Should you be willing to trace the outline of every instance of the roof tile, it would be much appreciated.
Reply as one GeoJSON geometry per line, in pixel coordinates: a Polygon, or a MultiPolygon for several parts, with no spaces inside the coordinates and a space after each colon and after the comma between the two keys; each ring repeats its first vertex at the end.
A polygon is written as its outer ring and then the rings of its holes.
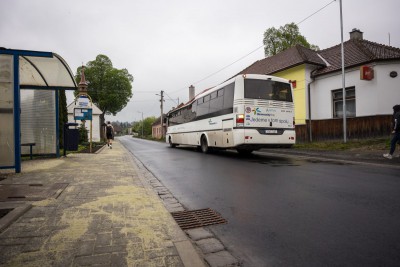
{"type": "MultiPolygon", "coordinates": [[[[320,68],[314,72],[314,76],[322,75],[331,72],[341,70],[341,44],[319,51],[312,50],[299,45],[294,46],[275,55],[255,62],[251,65],[237,74],[272,74],[303,64],[310,64],[315,65],[320,68]],[[318,55],[322,56],[329,64],[328,66],[318,55]]],[[[352,39],[344,42],[345,58],[345,67],[351,67],[369,63],[374,61],[387,60],[396,60],[400,59],[400,49],[398,48],[384,45],[365,40],[356,40],[352,39]]]]}

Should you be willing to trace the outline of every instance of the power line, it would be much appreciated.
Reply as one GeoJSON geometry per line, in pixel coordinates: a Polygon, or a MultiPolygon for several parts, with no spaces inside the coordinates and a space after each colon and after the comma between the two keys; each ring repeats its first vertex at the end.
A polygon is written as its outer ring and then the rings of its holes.
{"type": "Polygon", "coordinates": [[[334,2],[336,2],[336,0],[335,0],[331,1],[331,2],[327,4],[323,7],[319,9],[315,12],[310,15],[301,21],[297,23],[295,24],[298,25],[303,22],[306,21],[306,20],[314,15],[324,9],[328,6],[334,2]]]}
{"type": "MultiPolygon", "coordinates": [[[[178,103],[173,99],[164,91],[165,94],[169,99],[170,100],[177,104],[177,105],[180,103],[178,103]]],[[[178,99],[179,99],[179,98],[178,97],[178,99]]]]}
{"type": "MultiPolygon", "coordinates": [[[[194,83],[192,84],[197,84],[209,78],[222,71],[241,60],[246,57],[257,51],[261,48],[264,47],[264,44],[263,44],[250,52],[224,67],[211,74],[201,79],[194,83]]],[[[327,4],[302,20],[299,22],[295,24],[298,25],[303,22],[310,18],[324,9],[330,5],[334,2],[336,2],[336,0],[333,0],[327,4]]],[[[175,93],[180,91],[186,89],[186,87],[174,91],[170,93],[175,93]]]]}

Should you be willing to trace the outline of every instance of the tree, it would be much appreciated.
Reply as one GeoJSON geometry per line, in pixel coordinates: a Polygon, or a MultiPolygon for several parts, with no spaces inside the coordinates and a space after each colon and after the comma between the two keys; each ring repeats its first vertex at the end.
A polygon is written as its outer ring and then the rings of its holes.
{"type": "Polygon", "coordinates": [[[59,140],[60,148],[64,148],[64,144],[63,140],[64,134],[64,124],[68,122],[68,118],[67,103],[66,95],[64,90],[58,90],[59,104],[59,127],[60,131],[59,132],[59,140]]]}
{"type": "MultiPolygon", "coordinates": [[[[105,55],[98,55],[95,60],[88,62],[85,68],[85,76],[88,83],[88,93],[94,104],[96,104],[102,112],[100,116],[100,125],[104,124],[105,120],[104,116],[112,114],[115,115],[126,106],[132,96],[132,88],[133,76],[129,73],[127,69],[118,69],[114,68],[110,59],[105,55]]],[[[80,80],[80,72],[82,67],[78,67],[75,78],[78,84],[80,80]]],[[[103,131],[101,131],[102,138],[104,135],[103,131]]]]}
{"type": "Polygon", "coordinates": [[[273,27],[267,29],[264,33],[264,39],[263,39],[265,55],[267,57],[277,54],[289,48],[298,44],[311,49],[315,50],[319,50],[318,46],[308,43],[305,37],[300,34],[298,26],[294,23],[290,23],[280,27],[279,30],[273,27]]]}
{"type": "Polygon", "coordinates": [[[151,136],[152,134],[152,124],[156,121],[156,117],[152,116],[153,117],[148,117],[141,121],[134,123],[133,128],[132,126],[132,131],[138,133],[141,138],[142,135],[142,126],[143,128],[143,135],[146,136],[151,136]]]}

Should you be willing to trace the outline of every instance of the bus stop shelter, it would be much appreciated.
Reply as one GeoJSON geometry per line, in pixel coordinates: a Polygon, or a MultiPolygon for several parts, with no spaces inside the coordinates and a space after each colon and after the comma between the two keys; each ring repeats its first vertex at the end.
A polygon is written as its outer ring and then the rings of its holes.
{"type": "Polygon", "coordinates": [[[62,57],[54,53],[0,48],[0,120],[1,124],[0,131],[0,169],[14,169],[17,173],[21,172],[21,154],[55,155],[59,157],[59,90],[76,90],[77,86],[72,71],[62,57]]]}

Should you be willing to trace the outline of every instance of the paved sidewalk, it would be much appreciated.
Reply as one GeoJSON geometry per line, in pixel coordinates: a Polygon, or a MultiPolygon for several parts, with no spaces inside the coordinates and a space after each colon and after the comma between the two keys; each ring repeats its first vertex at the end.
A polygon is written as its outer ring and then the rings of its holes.
{"type": "Polygon", "coordinates": [[[29,184],[33,187],[59,185],[52,196],[36,201],[0,201],[0,208],[13,206],[15,209],[0,220],[0,266],[176,266],[206,266],[184,232],[179,228],[136,164],[131,155],[117,140],[111,149],[105,148],[97,154],[69,154],[67,158],[23,161],[21,174],[0,174],[5,180],[0,181],[1,185],[29,184]],[[14,210],[23,215],[12,218],[15,214],[14,210]]]}

